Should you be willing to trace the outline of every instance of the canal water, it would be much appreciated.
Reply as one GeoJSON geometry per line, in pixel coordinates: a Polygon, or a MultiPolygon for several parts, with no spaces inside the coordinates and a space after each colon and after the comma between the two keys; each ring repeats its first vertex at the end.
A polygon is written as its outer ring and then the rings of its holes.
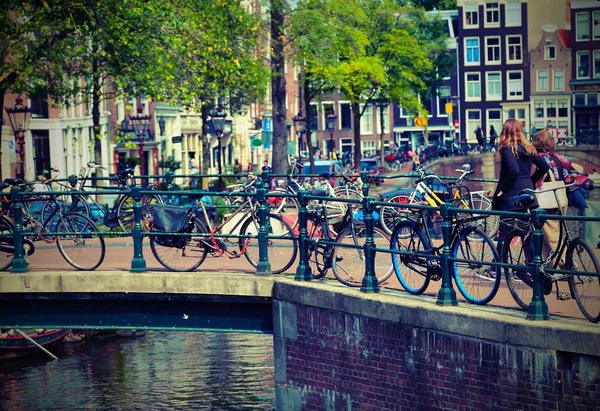
{"type": "Polygon", "coordinates": [[[155,331],[138,338],[104,337],[73,343],[66,343],[52,350],[60,359],[53,361],[44,356],[0,362],[0,409],[9,411],[70,410],[274,410],[273,335],[205,332],[163,332],[155,331]]]}

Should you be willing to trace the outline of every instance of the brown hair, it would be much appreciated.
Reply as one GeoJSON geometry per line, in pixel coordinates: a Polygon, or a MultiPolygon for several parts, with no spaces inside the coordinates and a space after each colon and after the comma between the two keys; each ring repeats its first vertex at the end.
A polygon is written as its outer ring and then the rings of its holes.
{"type": "Polygon", "coordinates": [[[498,150],[498,158],[502,159],[501,149],[505,147],[509,148],[514,156],[517,157],[518,149],[521,145],[528,155],[533,155],[537,153],[536,149],[531,144],[525,137],[521,122],[515,119],[509,119],[505,121],[502,130],[498,150]]]}
{"type": "Polygon", "coordinates": [[[533,147],[540,153],[553,153],[556,149],[556,142],[553,136],[550,132],[545,129],[542,129],[535,134],[533,138],[533,147]]]}

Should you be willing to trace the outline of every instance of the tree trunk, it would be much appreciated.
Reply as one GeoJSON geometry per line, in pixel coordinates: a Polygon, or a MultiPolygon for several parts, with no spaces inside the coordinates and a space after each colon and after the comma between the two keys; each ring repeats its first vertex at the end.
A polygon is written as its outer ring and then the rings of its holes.
{"type": "Polygon", "coordinates": [[[274,173],[287,173],[288,165],[286,111],[285,101],[286,93],[286,82],[284,68],[284,47],[283,42],[284,36],[282,32],[284,21],[284,7],[283,0],[271,0],[271,62],[272,78],[271,82],[272,96],[272,125],[273,129],[272,142],[272,169],[274,173]]]}
{"type": "Polygon", "coordinates": [[[353,169],[360,173],[361,148],[360,129],[360,120],[361,116],[359,103],[355,102],[357,103],[352,103],[353,121],[354,142],[353,153],[354,162],[353,169]]]}
{"type": "MultiPolygon", "coordinates": [[[[0,182],[3,181],[2,170],[2,164],[5,158],[8,159],[10,155],[2,155],[5,154],[1,152],[2,144],[1,146],[2,138],[2,131],[3,127],[0,123],[0,182]]],[[[3,118],[4,112],[4,100],[6,92],[6,88],[0,88],[0,118],[4,119],[3,118]]]]}
{"type": "Polygon", "coordinates": [[[310,174],[315,174],[314,155],[312,142],[311,135],[311,126],[310,122],[311,114],[311,105],[310,103],[311,99],[310,86],[308,81],[305,76],[303,85],[304,89],[304,104],[306,113],[305,130],[305,136],[307,144],[308,149],[308,153],[310,165],[310,174]]]}
{"type": "MultiPolygon", "coordinates": [[[[94,59],[92,63],[92,79],[93,83],[92,90],[92,107],[93,135],[89,137],[94,139],[94,161],[99,164],[103,164],[102,151],[102,139],[100,123],[100,99],[101,91],[100,82],[97,74],[99,70],[98,60],[94,59]]],[[[102,169],[97,169],[96,173],[92,173],[92,177],[102,177],[103,173],[102,169]]],[[[99,185],[104,186],[104,182],[102,180],[98,185],[98,180],[92,179],[92,186],[95,187],[99,185]]],[[[96,197],[99,204],[103,204],[104,200],[102,195],[96,197]]],[[[109,131],[110,129],[110,123],[109,125],[109,131]]]]}
{"type": "MultiPolygon", "coordinates": [[[[204,175],[208,174],[209,165],[210,159],[210,142],[207,142],[208,138],[207,128],[208,126],[208,108],[207,104],[201,104],[201,131],[202,157],[201,174],[204,175]]],[[[204,190],[208,189],[208,177],[201,178],[201,186],[204,190]]],[[[182,161],[186,161],[188,159],[182,159],[182,161]]],[[[202,103],[206,103],[206,101],[202,101],[202,103]]]]}

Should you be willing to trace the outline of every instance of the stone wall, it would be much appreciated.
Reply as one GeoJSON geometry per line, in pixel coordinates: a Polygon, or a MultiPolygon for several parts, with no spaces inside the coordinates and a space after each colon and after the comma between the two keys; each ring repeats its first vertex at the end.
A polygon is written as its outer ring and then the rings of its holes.
{"type": "Polygon", "coordinates": [[[537,410],[600,409],[600,332],[597,325],[578,320],[555,319],[543,322],[525,321],[523,312],[465,305],[457,307],[437,307],[434,299],[415,298],[399,292],[366,295],[354,290],[321,284],[289,283],[277,281],[274,294],[274,320],[276,387],[277,410],[398,410],[450,409],[459,410],[537,410]]]}

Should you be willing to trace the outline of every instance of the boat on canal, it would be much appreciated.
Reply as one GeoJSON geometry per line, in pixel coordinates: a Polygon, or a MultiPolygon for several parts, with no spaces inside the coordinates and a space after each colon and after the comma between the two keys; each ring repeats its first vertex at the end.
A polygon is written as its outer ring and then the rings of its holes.
{"type": "Polygon", "coordinates": [[[42,353],[40,346],[47,349],[52,346],[60,342],[68,335],[70,329],[29,329],[25,330],[7,329],[2,329],[0,333],[0,359],[14,358],[29,355],[42,353]],[[19,331],[26,334],[26,337],[20,334],[19,331]]]}

